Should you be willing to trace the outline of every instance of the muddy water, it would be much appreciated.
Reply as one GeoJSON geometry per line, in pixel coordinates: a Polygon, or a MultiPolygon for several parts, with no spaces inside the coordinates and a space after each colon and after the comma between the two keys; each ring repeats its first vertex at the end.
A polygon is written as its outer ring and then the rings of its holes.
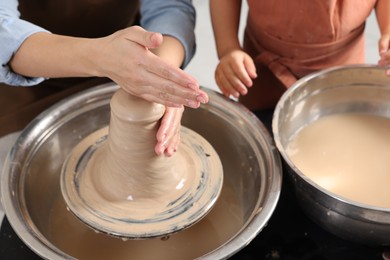
{"type": "Polygon", "coordinates": [[[290,142],[286,151],[296,166],[307,176],[319,185],[328,190],[351,200],[370,205],[390,208],[390,119],[382,117],[362,114],[338,114],[324,117],[305,127],[294,136],[290,142]]]}
{"type": "Polygon", "coordinates": [[[166,240],[162,239],[138,240],[129,240],[125,241],[95,232],[76,219],[66,208],[64,200],[59,196],[51,212],[48,225],[48,239],[57,247],[68,254],[79,259],[89,259],[93,260],[104,259],[116,260],[129,259],[140,259],[144,260],[167,259],[171,260],[178,259],[182,260],[187,259],[193,259],[213,250],[224,243],[237,233],[243,225],[243,210],[230,184],[225,180],[221,194],[217,202],[211,212],[199,222],[193,226],[178,233],[172,235],[166,240]]]}

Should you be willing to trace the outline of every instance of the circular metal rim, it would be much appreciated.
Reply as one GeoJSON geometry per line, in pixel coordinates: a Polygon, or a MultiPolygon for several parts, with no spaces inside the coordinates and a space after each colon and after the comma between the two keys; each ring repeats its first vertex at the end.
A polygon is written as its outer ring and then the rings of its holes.
{"type": "MultiPolygon", "coordinates": [[[[19,147],[25,147],[31,145],[26,139],[32,136],[35,141],[40,129],[54,121],[56,116],[61,113],[65,104],[77,106],[87,97],[92,94],[103,96],[110,96],[118,87],[113,82],[102,84],[69,97],[47,109],[35,118],[21,133],[10,152],[4,165],[1,184],[3,189],[1,189],[4,209],[12,227],[24,243],[39,255],[51,259],[75,259],[55,247],[37,230],[33,232],[40,237],[29,232],[30,228],[19,217],[20,209],[16,209],[12,204],[12,198],[20,195],[15,193],[10,188],[10,176],[16,176],[19,169],[18,158],[22,152],[19,147]]],[[[238,233],[227,242],[218,248],[201,257],[204,259],[224,259],[228,258],[244,247],[257,236],[266,225],[276,207],[280,194],[282,183],[282,169],[280,155],[274,144],[274,141],[262,123],[254,114],[241,104],[232,100],[228,100],[221,94],[207,88],[201,87],[208,94],[216,109],[223,111],[227,109],[226,105],[230,105],[228,112],[236,115],[240,115],[246,125],[251,127],[253,131],[254,137],[264,144],[270,162],[268,166],[273,176],[267,180],[270,182],[269,192],[264,201],[265,206],[255,214],[253,218],[247,223],[243,227],[238,233]]],[[[208,107],[211,104],[201,105],[208,107]]]]}
{"type": "MultiPolygon", "coordinates": [[[[283,108],[283,104],[287,103],[290,97],[298,88],[302,88],[307,82],[316,78],[320,77],[325,74],[346,70],[357,69],[370,69],[383,71],[385,73],[386,68],[381,68],[376,65],[364,64],[358,64],[354,65],[342,66],[337,66],[327,69],[322,70],[308,75],[300,79],[283,94],[276,106],[274,113],[272,124],[274,139],[276,146],[280,153],[282,157],[287,163],[290,168],[299,176],[302,181],[311,187],[313,187],[319,192],[325,194],[336,201],[338,201],[341,203],[345,203],[351,207],[357,208],[359,210],[370,210],[379,212],[381,211],[390,213],[390,208],[379,207],[361,203],[354,201],[327,190],[310,179],[303,173],[299,170],[297,166],[293,163],[287,154],[282,144],[279,133],[279,128],[278,124],[280,119],[280,113],[283,108]]],[[[336,210],[334,211],[344,215],[344,213],[336,210]]]]}

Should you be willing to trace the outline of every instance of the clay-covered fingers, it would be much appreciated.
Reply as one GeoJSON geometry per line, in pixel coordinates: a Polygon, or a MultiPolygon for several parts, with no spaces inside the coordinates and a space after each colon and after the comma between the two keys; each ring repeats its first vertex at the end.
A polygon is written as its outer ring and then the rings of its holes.
{"type": "MultiPolygon", "coordinates": [[[[199,107],[199,103],[208,103],[208,97],[206,93],[200,90],[197,80],[182,70],[165,62],[157,56],[150,53],[150,55],[145,56],[145,60],[139,64],[143,70],[149,72],[149,75],[144,75],[146,80],[145,85],[154,86],[157,90],[146,93],[146,97],[152,95],[153,101],[168,106],[178,106],[182,105],[194,108],[199,107]]],[[[129,33],[126,37],[130,40],[148,48],[154,48],[159,46],[163,40],[162,35],[158,33],[149,32],[138,26],[128,28],[135,33],[129,33]]]]}
{"type": "Polygon", "coordinates": [[[146,31],[140,27],[134,26],[115,33],[98,41],[101,46],[102,54],[99,60],[98,66],[100,71],[99,75],[109,77],[126,91],[131,94],[145,99],[149,101],[158,103],[172,107],[179,107],[182,105],[194,108],[199,107],[200,103],[208,103],[208,96],[204,91],[200,90],[197,80],[179,68],[169,64],[159,57],[151,52],[149,48],[157,47],[162,41],[162,35],[158,33],[153,33],[146,31]]]}
{"type": "Polygon", "coordinates": [[[156,136],[157,140],[157,143],[155,147],[155,151],[158,156],[164,154],[167,156],[172,156],[177,150],[180,143],[180,135],[181,121],[182,115],[184,111],[184,107],[182,106],[178,108],[167,107],[164,115],[161,120],[161,124],[158,131],[156,136]]]}
{"type": "Polygon", "coordinates": [[[159,103],[171,107],[177,107],[181,105],[193,108],[199,107],[200,103],[207,103],[209,99],[207,93],[200,89],[196,80],[191,76],[180,69],[165,63],[157,57],[153,62],[144,65],[144,72],[148,75],[145,75],[146,82],[144,82],[145,86],[145,97],[151,101],[159,103]]]}
{"type": "Polygon", "coordinates": [[[180,89],[171,85],[165,85],[160,83],[159,85],[155,85],[143,86],[145,93],[140,95],[143,98],[148,101],[157,103],[162,104],[168,107],[179,107],[183,105],[189,107],[194,108],[198,108],[200,105],[200,103],[207,103],[209,99],[207,93],[202,90],[198,90],[197,92],[189,92],[184,89],[180,89]]]}

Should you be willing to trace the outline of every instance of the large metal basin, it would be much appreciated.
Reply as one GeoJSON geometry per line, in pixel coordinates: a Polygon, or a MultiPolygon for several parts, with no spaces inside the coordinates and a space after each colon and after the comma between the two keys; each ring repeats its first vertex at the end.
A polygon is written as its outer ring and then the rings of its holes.
{"type": "MultiPolygon", "coordinates": [[[[13,228],[23,241],[27,245],[40,256],[47,259],[72,259],[78,256],[65,249],[60,249],[52,237],[51,233],[62,232],[65,237],[67,231],[54,230],[47,224],[53,222],[52,215],[58,201],[63,204],[59,183],[60,170],[64,160],[74,146],[83,138],[92,132],[108,124],[109,120],[109,101],[117,86],[113,84],[105,84],[73,96],[50,108],[40,115],[23,131],[13,147],[4,165],[1,183],[2,201],[7,217],[13,228]]],[[[271,216],[277,203],[281,187],[281,169],[280,158],[272,139],[262,124],[253,114],[237,103],[226,99],[218,93],[205,89],[211,98],[209,104],[203,105],[198,109],[186,109],[182,123],[207,139],[216,150],[222,161],[224,172],[224,184],[222,193],[234,195],[239,206],[227,203],[218,205],[220,200],[210,214],[218,207],[223,213],[211,217],[210,222],[215,224],[211,230],[205,230],[201,237],[211,236],[212,229],[217,233],[229,230],[229,234],[214,247],[205,249],[198,255],[192,255],[187,258],[222,259],[227,258],[246,246],[263,228],[271,216]],[[238,216],[242,217],[242,224],[233,228],[225,225],[229,220],[238,216]]],[[[84,241],[75,234],[68,234],[68,239],[80,240],[80,247],[84,246],[84,241]]],[[[103,245],[95,244],[92,248],[99,249],[103,245]]],[[[193,244],[199,242],[200,238],[194,238],[193,244]]],[[[109,259],[116,259],[114,252],[109,259]]],[[[117,238],[118,243],[126,243],[117,238]]]]}
{"type": "Polygon", "coordinates": [[[327,190],[318,185],[302,173],[291,160],[285,150],[291,137],[299,130],[315,120],[328,115],[355,112],[382,116],[390,118],[390,77],[385,75],[385,69],[369,65],[352,65],[334,68],[315,73],[301,79],[286,92],[279,101],[275,110],[273,121],[273,129],[275,142],[281,154],[289,167],[289,175],[294,185],[298,201],[307,215],[322,227],[330,232],[348,240],[364,244],[379,245],[390,245],[390,208],[383,208],[367,205],[350,200],[327,190]]]}

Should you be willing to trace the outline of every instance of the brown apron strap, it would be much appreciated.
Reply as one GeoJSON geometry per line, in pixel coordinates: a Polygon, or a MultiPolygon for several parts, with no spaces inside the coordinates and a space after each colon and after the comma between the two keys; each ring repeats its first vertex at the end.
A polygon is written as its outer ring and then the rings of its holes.
{"type": "Polygon", "coordinates": [[[71,79],[72,78],[64,80],[48,80],[37,86],[31,87],[17,87],[0,84],[0,137],[12,132],[21,130],[39,114],[49,107],[63,99],[82,90],[102,84],[109,81],[107,78],[95,78],[71,79]],[[68,87],[63,87],[63,85],[68,85],[68,87]]]}

